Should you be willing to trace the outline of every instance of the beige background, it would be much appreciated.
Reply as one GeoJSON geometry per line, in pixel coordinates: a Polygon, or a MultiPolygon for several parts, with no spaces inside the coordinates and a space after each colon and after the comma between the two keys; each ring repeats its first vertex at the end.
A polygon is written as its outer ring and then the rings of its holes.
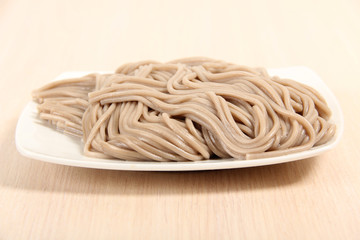
{"type": "Polygon", "coordinates": [[[360,133],[359,129],[360,51],[360,2],[356,0],[306,1],[267,0],[257,1],[138,1],[77,1],[1,0],[0,5],[0,108],[2,114],[0,120],[0,239],[197,239],[359,239],[360,233],[360,133]],[[318,73],[337,96],[345,116],[345,131],[341,142],[334,150],[315,158],[273,166],[219,171],[166,173],[110,171],[60,166],[24,158],[16,151],[14,140],[15,126],[21,110],[30,99],[30,92],[64,71],[83,70],[112,70],[124,62],[151,59],[166,61],[175,58],[198,55],[212,57],[252,66],[279,67],[306,65],[318,73]]]}

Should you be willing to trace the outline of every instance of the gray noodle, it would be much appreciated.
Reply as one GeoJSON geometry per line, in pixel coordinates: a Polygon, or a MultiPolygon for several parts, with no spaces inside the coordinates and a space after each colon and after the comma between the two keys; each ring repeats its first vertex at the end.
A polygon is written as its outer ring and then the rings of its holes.
{"type": "Polygon", "coordinates": [[[310,87],[292,80],[269,76],[264,68],[252,68],[206,58],[187,58],[164,63],[146,61],[124,64],[111,74],[92,74],[82,77],[53,82],[33,92],[33,98],[39,103],[38,108],[40,118],[48,121],[62,131],[83,138],[85,156],[100,158],[116,158],[133,161],[153,160],[158,161],[197,161],[215,158],[227,158],[250,159],[278,156],[307,150],[313,147],[327,142],[335,135],[335,125],[329,122],[331,112],[325,100],[317,91],[310,87]]]}

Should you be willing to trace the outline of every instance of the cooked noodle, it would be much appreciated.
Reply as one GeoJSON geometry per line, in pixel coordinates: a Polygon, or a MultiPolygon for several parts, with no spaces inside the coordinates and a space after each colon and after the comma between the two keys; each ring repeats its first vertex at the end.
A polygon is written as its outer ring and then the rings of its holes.
{"type": "Polygon", "coordinates": [[[227,158],[250,159],[278,156],[307,150],[315,146],[323,144],[330,140],[335,133],[335,125],[329,122],[331,112],[324,98],[312,88],[289,79],[282,79],[278,77],[270,77],[265,69],[245,67],[207,58],[188,58],[165,63],[146,61],[122,65],[112,74],[92,74],[79,78],[63,80],[51,83],[33,92],[33,97],[39,104],[38,108],[40,118],[47,120],[61,130],[83,138],[85,156],[101,158],[116,158],[134,161],[152,160],[159,161],[196,161],[214,158],[227,158]]]}

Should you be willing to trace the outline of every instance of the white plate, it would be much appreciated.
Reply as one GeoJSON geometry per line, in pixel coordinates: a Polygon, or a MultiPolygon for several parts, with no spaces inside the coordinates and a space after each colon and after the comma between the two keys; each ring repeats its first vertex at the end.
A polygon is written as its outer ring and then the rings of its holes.
{"type": "MultiPolygon", "coordinates": [[[[37,117],[36,103],[30,101],[23,111],[18,121],[16,132],[16,145],[19,152],[27,157],[53,163],[72,166],[104,169],[127,170],[154,171],[180,171],[199,170],[224,169],[250,167],[274,164],[298,160],[315,156],[331,149],[338,143],[343,132],[344,125],[342,113],[339,105],[333,94],[322,80],[311,69],[304,67],[288,67],[290,68],[272,69],[268,70],[270,74],[293,79],[311,86],[318,90],[325,98],[332,111],[333,115],[331,119],[337,126],[337,131],[335,137],[328,143],[311,149],[307,151],[276,157],[251,160],[224,159],[222,160],[210,160],[198,162],[134,162],[115,159],[101,159],[85,157],[82,153],[82,145],[79,139],[63,134],[50,127],[43,124],[37,117]]],[[[89,72],[65,72],[54,80],[82,76],[89,72]]]]}

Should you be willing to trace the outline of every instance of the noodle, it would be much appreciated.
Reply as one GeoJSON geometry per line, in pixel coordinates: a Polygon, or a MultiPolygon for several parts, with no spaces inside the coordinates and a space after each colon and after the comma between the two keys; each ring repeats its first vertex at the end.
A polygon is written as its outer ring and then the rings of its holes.
{"type": "Polygon", "coordinates": [[[116,158],[133,161],[153,160],[158,161],[197,161],[215,158],[225,158],[252,159],[277,156],[304,151],[329,141],[335,134],[335,125],[329,122],[331,112],[324,98],[315,90],[305,85],[292,80],[269,76],[265,69],[246,67],[206,58],[187,58],[164,63],[145,61],[121,65],[113,74],[92,74],[79,78],[63,80],[51,83],[33,92],[33,97],[39,104],[38,108],[40,118],[48,121],[62,131],[81,137],[84,143],[84,154],[91,157],[106,158],[116,158]]]}

